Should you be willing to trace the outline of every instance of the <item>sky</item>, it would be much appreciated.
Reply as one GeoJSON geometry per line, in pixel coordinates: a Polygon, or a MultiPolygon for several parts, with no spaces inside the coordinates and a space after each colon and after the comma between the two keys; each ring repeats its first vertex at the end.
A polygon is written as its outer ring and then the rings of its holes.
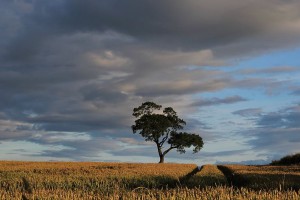
{"type": "Polygon", "coordinates": [[[196,133],[204,139],[204,148],[198,153],[194,155],[190,149],[184,155],[173,151],[166,155],[165,162],[206,164],[223,163],[265,164],[286,155],[300,152],[300,1],[296,0],[163,0],[157,1],[147,0],[0,0],[0,160],[61,161],[140,162],[159,162],[155,143],[147,142],[138,134],[133,134],[131,128],[135,120],[132,114],[134,108],[147,101],[152,101],[165,107],[172,107],[187,124],[184,131],[196,133]]]}

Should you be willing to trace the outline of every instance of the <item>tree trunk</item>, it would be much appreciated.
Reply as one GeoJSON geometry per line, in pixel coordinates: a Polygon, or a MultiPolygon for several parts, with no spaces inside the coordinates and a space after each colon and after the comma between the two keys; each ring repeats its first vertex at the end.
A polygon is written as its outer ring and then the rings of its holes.
{"type": "Polygon", "coordinates": [[[158,142],[158,140],[156,143],[158,152],[160,159],[159,163],[164,163],[164,158],[165,154],[163,154],[161,147],[158,142]]]}
{"type": "Polygon", "coordinates": [[[164,163],[164,155],[160,155],[160,159],[159,163],[164,163]]]}

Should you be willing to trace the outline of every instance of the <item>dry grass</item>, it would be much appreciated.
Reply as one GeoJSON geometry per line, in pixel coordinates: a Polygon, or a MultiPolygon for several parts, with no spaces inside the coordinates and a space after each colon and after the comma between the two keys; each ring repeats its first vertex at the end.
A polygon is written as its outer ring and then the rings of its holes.
{"type": "Polygon", "coordinates": [[[259,166],[232,165],[220,166],[225,170],[225,174],[231,173],[232,174],[229,178],[235,186],[240,186],[247,187],[255,189],[263,189],[261,188],[268,189],[274,188],[281,189],[293,189],[300,190],[300,166],[259,166]]]}
{"type": "Polygon", "coordinates": [[[57,174],[66,174],[70,173],[74,174],[78,173],[83,174],[81,173],[90,174],[107,177],[108,176],[117,176],[124,175],[128,176],[153,175],[159,175],[163,174],[169,176],[178,177],[186,174],[192,170],[197,166],[193,164],[160,164],[160,165],[148,163],[147,164],[129,163],[112,163],[90,162],[29,162],[7,161],[0,161],[0,168],[1,172],[7,171],[12,172],[27,172],[42,173],[46,172],[54,175],[57,174]]]}
{"type": "Polygon", "coordinates": [[[254,173],[252,172],[259,174],[291,174],[300,175],[300,165],[284,166],[273,166],[265,165],[259,166],[235,165],[225,165],[228,167],[232,170],[236,172],[245,173],[254,173]]]}
{"type": "Polygon", "coordinates": [[[134,190],[128,191],[119,190],[115,190],[111,193],[106,195],[99,193],[77,190],[73,191],[69,190],[38,190],[33,193],[23,193],[19,191],[15,192],[0,191],[0,198],[7,200],[29,199],[42,200],[51,200],[55,199],[68,200],[121,200],[119,199],[127,200],[155,200],[159,199],[164,200],[231,200],[258,200],[262,199],[267,200],[299,200],[300,198],[299,192],[295,191],[281,191],[277,190],[265,191],[266,190],[256,191],[244,188],[238,189],[231,187],[218,186],[216,187],[194,188],[181,188],[169,189],[167,190],[138,188],[134,190]]]}
{"type": "MultiPolygon", "coordinates": [[[[68,162],[10,162],[2,161],[0,164],[0,199],[6,199],[10,200],[21,199],[40,199],[102,199],[107,200],[118,199],[169,199],[175,200],[184,199],[188,200],[201,199],[205,200],[224,199],[296,199],[300,200],[300,193],[294,190],[282,190],[278,189],[270,190],[253,190],[245,188],[238,188],[227,186],[226,178],[220,170],[214,165],[205,165],[197,174],[196,165],[190,164],[141,164],[119,163],[68,162]]],[[[229,166],[230,169],[240,173],[248,167],[229,166]]],[[[254,168],[249,168],[249,171],[255,171],[254,168]]],[[[278,171],[275,167],[273,171],[278,171]]]]}
{"type": "Polygon", "coordinates": [[[199,187],[214,186],[223,186],[228,185],[227,180],[223,173],[218,169],[216,165],[205,165],[203,166],[202,166],[200,171],[193,176],[189,178],[189,179],[186,184],[186,186],[191,187],[195,187],[195,186],[199,187]]]}
{"type": "Polygon", "coordinates": [[[138,187],[153,188],[159,188],[175,187],[180,184],[180,179],[197,167],[196,165],[190,164],[141,164],[119,163],[71,162],[0,162],[0,189],[2,190],[15,192],[19,191],[31,193],[32,191],[43,190],[61,190],[72,191],[79,190],[97,193],[108,194],[115,190],[131,190],[138,187]]]}

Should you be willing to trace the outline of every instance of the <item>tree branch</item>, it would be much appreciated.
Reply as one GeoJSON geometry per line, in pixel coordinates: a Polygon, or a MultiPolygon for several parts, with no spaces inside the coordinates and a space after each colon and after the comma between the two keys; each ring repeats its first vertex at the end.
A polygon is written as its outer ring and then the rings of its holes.
{"type": "Polygon", "coordinates": [[[170,131],[169,129],[166,135],[162,140],[163,141],[159,142],[160,147],[162,147],[165,142],[168,138],[169,136],[170,131]]]}
{"type": "Polygon", "coordinates": [[[172,146],[171,144],[170,148],[163,152],[163,155],[166,155],[170,150],[180,147],[178,145],[176,146],[172,146]]]}

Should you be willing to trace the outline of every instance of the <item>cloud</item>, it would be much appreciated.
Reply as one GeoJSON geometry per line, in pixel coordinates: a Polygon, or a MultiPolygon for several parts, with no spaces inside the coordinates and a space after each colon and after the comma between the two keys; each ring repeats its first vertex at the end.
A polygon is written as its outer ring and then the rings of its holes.
{"type": "MultiPolygon", "coordinates": [[[[245,89],[261,88],[272,91],[290,84],[275,78],[262,77],[240,78],[229,69],[238,54],[240,60],[258,53],[287,48],[299,44],[300,3],[296,1],[271,0],[263,1],[216,0],[210,1],[181,0],[145,1],[134,0],[130,1],[106,0],[97,1],[91,0],[71,0],[33,1],[19,0],[0,2],[0,87],[1,98],[0,103],[0,140],[5,141],[28,141],[45,145],[60,144],[67,147],[61,151],[48,150],[43,152],[42,156],[61,157],[84,158],[96,150],[97,142],[103,146],[102,150],[118,147],[118,143],[135,144],[143,143],[123,135],[128,135],[133,120],[131,116],[132,109],[143,101],[150,100],[173,106],[183,112],[188,119],[196,112],[191,106],[208,106],[241,102],[247,99],[237,95],[220,98],[204,99],[194,102],[195,96],[210,92],[219,92],[228,89],[245,89]],[[55,141],[53,136],[61,134],[60,139],[83,132],[92,139],[79,141],[55,141]],[[112,141],[105,137],[111,137],[119,142],[108,145],[112,141]],[[37,137],[38,131],[42,136],[37,137]]],[[[282,117],[282,113],[269,113],[256,122],[261,126],[272,126],[273,121],[282,126],[296,126],[297,114],[291,112],[282,117]]],[[[270,74],[296,71],[296,67],[277,67],[265,69],[243,71],[250,74],[261,73],[270,74]]],[[[195,119],[190,126],[190,130],[203,130],[206,138],[212,139],[212,128],[203,122],[195,119]]],[[[234,113],[245,116],[255,115],[259,110],[241,110],[234,113]]]]}
{"type": "Polygon", "coordinates": [[[297,96],[300,95],[300,89],[297,89],[295,90],[290,94],[295,95],[297,96]]]}
{"type": "Polygon", "coordinates": [[[34,129],[31,124],[26,123],[22,122],[10,121],[11,120],[0,119],[0,141],[8,141],[6,140],[12,141],[25,140],[32,136],[34,134],[32,131],[32,129],[34,129]]]}
{"type": "Polygon", "coordinates": [[[300,111],[299,105],[291,107],[279,111],[277,112],[272,112],[262,116],[258,122],[258,125],[265,127],[281,128],[296,128],[300,127],[300,125],[298,122],[300,119],[300,114],[299,109],[300,111]]]}
{"type": "Polygon", "coordinates": [[[249,117],[258,116],[262,114],[262,109],[258,108],[248,108],[250,109],[245,109],[234,111],[233,114],[239,115],[245,117],[249,117]]]}
{"type": "Polygon", "coordinates": [[[54,149],[48,149],[44,150],[38,154],[32,155],[33,156],[39,157],[62,158],[66,158],[72,160],[101,160],[103,155],[103,154],[107,154],[111,151],[115,151],[123,148],[123,146],[117,141],[111,138],[105,137],[91,137],[87,134],[83,133],[56,133],[46,133],[37,135],[28,141],[49,146],[60,146],[60,148],[54,149]]]}
{"type": "Polygon", "coordinates": [[[230,96],[232,97],[227,97],[222,99],[218,98],[214,98],[206,100],[198,100],[198,101],[191,104],[191,106],[201,107],[206,106],[210,106],[224,104],[231,104],[244,101],[248,101],[246,99],[239,96],[230,96]]]}
{"type": "Polygon", "coordinates": [[[298,152],[299,150],[300,134],[299,136],[300,127],[299,123],[300,117],[300,110],[299,105],[295,105],[275,112],[271,112],[260,114],[256,120],[256,127],[244,132],[244,134],[251,138],[248,142],[254,151],[268,152],[267,154],[274,157],[279,158],[287,154],[298,152]]]}
{"type": "Polygon", "coordinates": [[[227,165],[231,164],[240,165],[266,165],[270,163],[271,161],[271,160],[255,159],[257,160],[252,160],[240,161],[234,162],[236,161],[217,161],[216,164],[221,165],[227,165]]]}
{"type": "MultiPolygon", "coordinates": [[[[179,0],[167,0],[156,2],[148,0],[142,2],[137,0],[131,1],[98,1],[88,0],[83,3],[79,0],[55,1],[39,3],[38,1],[27,3],[28,7],[32,7],[24,17],[19,14],[15,14],[19,21],[27,26],[21,26],[22,30],[18,36],[9,44],[8,53],[10,59],[18,59],[25,60],[34,56],[45,42],[50,40],[58,35],[63,35],[77,32],[95,32],[100,33],[112,31],[131,37],[136,41],[150,48],[163,49],[181,49],[185,50],[214,49],[218,52],[218,56],[227,55],[231,52],[235,54],[239,52],[252,51],[251,47],[256,46],[256,50],[268,50],[282,45],[291,46],[298,42],[299,26],[299,2],[295,1],[269,0],[263,2],[258,0],[242,2],[237,0],[216,0],[209,2],[202,0],[198,1],[190,0],[183,2],[179,0]],[[229,47],[234,51],[228,51],[229,47]]],[[[8,3],[11,9],[16,9],[24,1],[8,3]]]]}
{"type": "Polygon", "coordinates": [[[277,74],[288,73],[299,72],[299,68],[298,67],[286,66],[281,66],[279,67],[274,67],[262,69],[251,69],[241,70],[241,73],[244,74],[277,74]]]}
{"type": "Polygon", "coordinates": [[[205,82],[195,82],[188,80],[182,80],[178,81],[170,81],[154,83],[146,86],[141,87],[137,89],[136,94],[142,96],[151,96],[172,95],[181,95],[194,93],[199,92],[212,91],[224,89],[228,84],[227,81],[229,80],[213,80],[205,82]]]}
{"type": "Polygon", "coordinates": [[[209,157],[217,157],[228,156],[232,156],[238,154],[242,154],[248,151],[246,150],[230,150],[228,151],[211,152],[202,152],[202,156],[209,157]]]}
{"type": "Polygon", "coordinates": [[[156,143],[152,143],[152,146],[147,145],[146,147],[134,148],[128,148],[120,150],[112,151],[112,155],[117,156],[139,156],[154,157],[158,159],[159,158],[155,144],[156,143]]]}

